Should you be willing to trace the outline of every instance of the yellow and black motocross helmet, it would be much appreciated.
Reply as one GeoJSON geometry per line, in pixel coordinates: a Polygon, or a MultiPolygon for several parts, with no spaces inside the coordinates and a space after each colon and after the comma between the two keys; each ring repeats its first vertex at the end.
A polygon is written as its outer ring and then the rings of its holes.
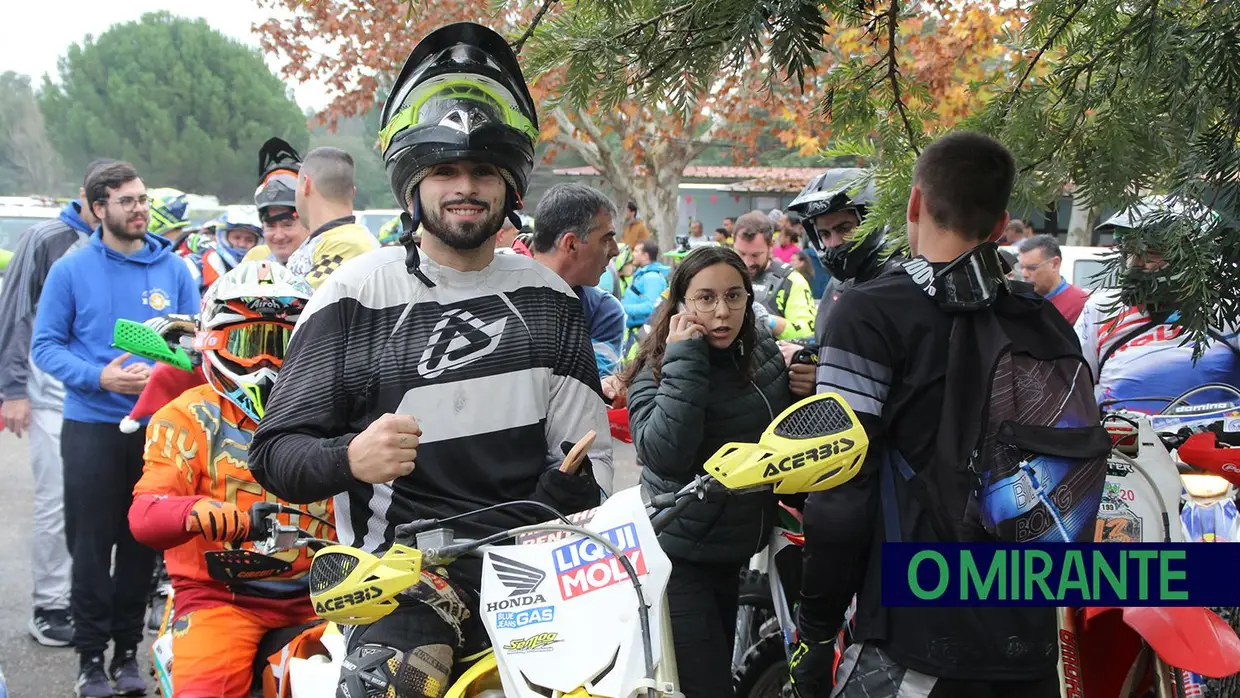
{"type": "Polygon", "coordinates": [[[535,144],[539,131],[535,106],[513,51],[500,34],[479,24],[465,22],[446,25],[427,35],[411,52],[382,110],[380,142],[392,190],[401,206],[410,212],[416,227],[421,215],[414,191],[430,166],[460,160],[487,162],[499,167],[510,187],[506,213],[511,219],[521,204],[534,163],[535,144]]]}

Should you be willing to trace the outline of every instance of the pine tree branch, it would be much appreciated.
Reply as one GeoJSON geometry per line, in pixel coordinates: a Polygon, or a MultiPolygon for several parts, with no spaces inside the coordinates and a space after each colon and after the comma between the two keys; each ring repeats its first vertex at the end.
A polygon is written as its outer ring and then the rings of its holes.
{"type": "Polygon", "coordinates": [[[907,110],[902,100],[902,96],[899,84],[899,70],[896,53],[897,43],[897,33],[899,21],[899,7],[898,0],[891,0],[887,14],[888,18],[888,37],[889,45],[887,54],[888,76],[892,89],[894,105],[899,113],[909,140],[909,144],[916,155],[920,155],[915,135],[908,117],[907,110]]]}
{"type": "Polygon", "coordinates": [[[1010,111],[1016,96],[1019,92],[1039,61],[1072,22],[1076,16],[1086,5],[1088,0],[1079,0],[1067,17],[1052,33],[1043,44],[1028,65],[1012,91],[1008,103],[1005,107],[1005,113],[1010,111]]]}
{"type": "Polygon", "coordinates": [[[544,0],[540,8],[532,20],[531,24],[517,41],[511,45],[515,54],[520,55],[522,49],[527,40],[531,37],[538,26],[552,6],[558,0],[544,0]]]}
{"type": "Polygon", "coordinates": [[[622,42],[625,40],[635,38],[636,34],[651,26],[657,27],[658,23],[673,16],[681,14],[693,8],[693,3],[685,3],[669,9],[655,16],[637,23],[615,38],[622,42]]]}

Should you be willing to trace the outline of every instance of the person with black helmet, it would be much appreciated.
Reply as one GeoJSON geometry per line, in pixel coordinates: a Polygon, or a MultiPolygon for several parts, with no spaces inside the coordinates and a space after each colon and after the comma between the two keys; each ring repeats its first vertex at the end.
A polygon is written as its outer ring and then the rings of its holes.
{"type": "MultiPolygon", "coordinates": [[[[343,263],[316,291],[290,341],[279,379],[251,446],[251,468],[258,483],[288,502],[312,502],[335,496],[339,541],[376,553],[392,544],[396,525],[421,518],[442,518],[513,500],[531,499],[568,513],[594,507],[611,487],[611,440],[593,352],[580,302],[556,273],[522,255],[495,253],[495,238],[506,216],[516,225],[534,162],[538,117],[513,51],[498,33],[474,23],[456,23],[430,33],[412,50],[383,108],[380,141],[392,189],[403,210],[402,247],[387,247],[343,263]],[[579,468],[564,461],[570,449],[593,430],[598,438],[579,468]],[[414,229],[421,229],[421,247],[411,243],[414,229]],[[510,397],[498,410],[496,395],[510,397]]],[[[477,616],[481,560],[462,557],[448,571],[428,568],[397,610],[375,623],[347,628],[348,654],[337,691],[340,696],[440,696],[456,661],[484,649],[488,638],[477,616]]],[[[531,507],[505,507],[454,522],[457,536],[474,538],[547,519],[547,513],[531,507]]]]}
{"type": "Polygon", "coordinates": [[[255,202],[263,228],[263,244],[256,246],[247,253],[243,261],[273,261],[285,266],[294,251],[309,237],[310,232],[298,214],[295,196],[301,158],[295,149],[281,138],[273,137],[266,142],[260,150],[259,159],[259,183],[255,193],[255,202]]]}
{"type": "Polygon", "coordinates": [[[882,233],[872,234],[861,240],[848,240],[850,236],[863,221],[874,198],[873,183],[869,182],[859,191],[852,191],[866,171],[856,168],[833,168],[812,179],[788,207],[789,211],[799,214],[810,248],[814,251],[831,278],[817,311],[815,326],[819,341],[825,328],[827,314],[841,294],[858,284],[875,278],[900,260],[894,258],[883,260],[881,254],[886,238],[882,233]]]}

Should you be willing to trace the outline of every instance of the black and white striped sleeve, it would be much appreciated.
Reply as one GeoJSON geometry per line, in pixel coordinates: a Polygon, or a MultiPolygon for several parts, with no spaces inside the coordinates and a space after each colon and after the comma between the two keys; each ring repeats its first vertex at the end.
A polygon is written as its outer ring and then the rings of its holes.
{"type": "Polygon", "coordinates": [[[350,391],[357,389],[346,364],[351,361],[349,336],[358,300],[335,286],[335,276],[330,278],[313,296],[292,334],[278,378],[250,447],[250,469],[257,482],[283,500],[294,503],[308,503],[323,500],[345,491],[353,480],[349,470],[348,445],[357,432],[350,429],[350,391]]]}
{"type": "Polygon", "coordinates": [[[882,329],[883,317],[869,297],[863,293],[854,291],[843,295],[836,301],[823,334],[816,376],[817,393],[834,392],[839,394],[857,414],[872,439],[879,435],[873,432],[881,418],[892,380],[892,352],[882,329]]]}

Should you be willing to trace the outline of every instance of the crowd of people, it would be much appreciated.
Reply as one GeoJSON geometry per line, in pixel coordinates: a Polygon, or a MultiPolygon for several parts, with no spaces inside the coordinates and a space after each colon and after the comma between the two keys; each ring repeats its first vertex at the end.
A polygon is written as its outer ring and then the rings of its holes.
{"type": "MultiPolygon", "coordinates": [[[[827,391],[844,397],[865,427],[871,453],[853,481],[804,499],[804,568],[791,679],[798,696],[991,696],[1058,696],[1053,608],[892,610],[881,607],[878,551],[885,540],[942,540],[906,480],[937,473],[936,444],[954,425],[942,421],[954,317],[1001,301],[1033,335],[1051,338],[1090,370],[1068,386],[1090,400],[1177,393],[1206,382],[1240,384],[1236,327],[1217,327],[1205,359],[1195,365],[1173,328],[1175,297],[1139,305],[1119,292],[1120,313],[1061,278],[1056,240],[1010,227],[1007,206],[1017,168],[1005,146],[979,133],[955,132],[926,147],[917,161],[906,211],[911,258],[885,256],[883,234],[851,239],[873,204],[873,189],[855,190],[861,170],[834,168],[813,179],[783,213],[754,211],[724,221],[709,239],[700,220],[670,255],[660,247],[631,202],[621,211],[604,193],[581,184],[555,185],[539,199],[532,228],[519,214],[534,162],[539,117],[515,57],[501,35],[464,22],[429,33],[413,50],[383,106],[379,138],[393,194],[404,212],[382,244],[353,218],[354,167],[347,152],[323,147],[302,156],[277,138],[260,151],[255,201],[191,232],[180,192],[150,189],[129,163],[101,159],[88,166],[78,200],[22,236],[0,294],[0,395],[6,428],[29,437],[36,483],[31,634],[44,646],[72,646],[79,659],[78,696],[142,695],[149,689],[137,653],[158,550],[174,586],[172,682],[178,698],[247,696],[252,659],[264,631],[313,619],[306,586],[307,556],[272,581],[225,584],[206,573],[203,553],[247,545],[250,503],[275,500],[336,521],[319,535],[374,553],[390,547],[399,523],[483,511],[459,522],[459,535],[476,538],[546,518],[541,511],[490,505],[532,499],[566,515],[593,507],[616,491],[605,402],[626,401],[645,495],[676,492],[701,472],[706,458],[725,442],[752,441],[795,399],[827,391]],[[201,362],[150,415],[135,408],[166,368],[112,347],[116,320],[170,321],[190,326],[201,362]],[[855,597],[854,639],[835,673],[833,639],[855,597]],[[571,450],[590,430],[599,435],[580,468],[560,469],[571,450]],[[1004,266],[994,243],[1020,235],[1019,263],[1004,266]],[[819,295],[811,289],[818,266],[831,278],[819,295]],[[894,495],[879,485],[897,467],[894,495]],[[127,419],[145,428],[130,434],[117,427],[127,419]],[[792,360],[812,348],[817,364],[792,360]]],[[[695,501],[658,539],[673,564],[667,595],[681,689],[689,698],[730,696],[738,576],[775,521],[771,493],[695,501]]],[[[466,559],[427,571],[394,612],[373,623],[349,626],[338,695],[434,698],[488,641],[478,617],[479,562],[466,559]]],[[[1158,253],[1142,251],[1133,273],[1170,275],[1158,253]]],[[[1106,224],[1122,232],[1145,224],[1122,215],[1106,224]]]]}

